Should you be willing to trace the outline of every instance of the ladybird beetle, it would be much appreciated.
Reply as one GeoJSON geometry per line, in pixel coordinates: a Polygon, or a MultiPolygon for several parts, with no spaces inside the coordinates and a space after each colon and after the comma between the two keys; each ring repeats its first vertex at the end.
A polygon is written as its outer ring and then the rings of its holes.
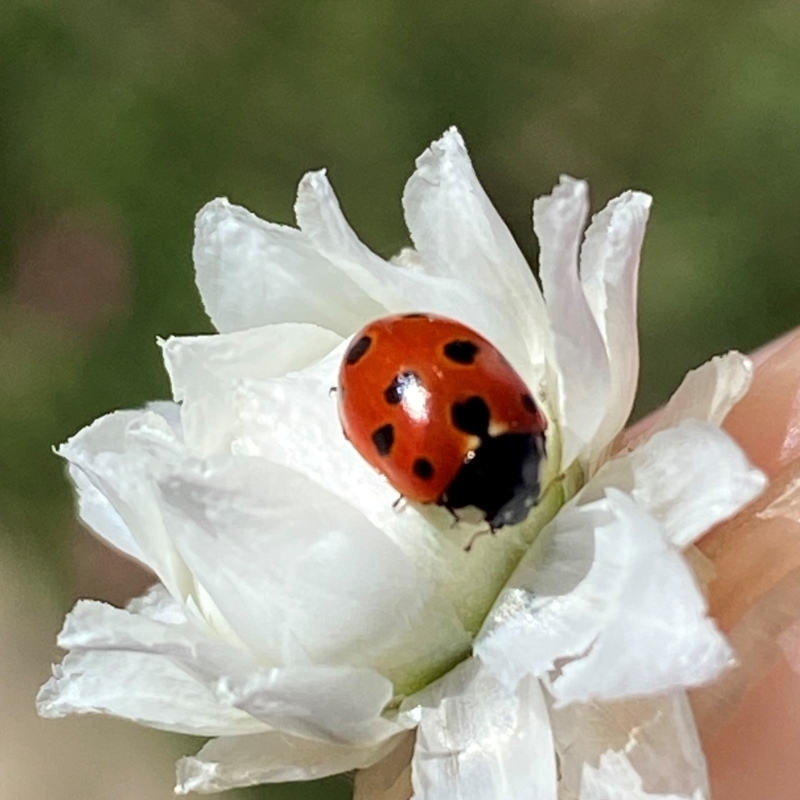
{"type": "Polygon", "coordinates": [[[389,316],[369,323],[353,337],[340,367],[337,397],[343,433],[367,462],[381,472],[402,495],[413,502],[439,504],[452,512],[471,506],[480,509],[492,531],[523,521],[538,500],[540,491],[540,464],[544,457],[546,421],[522,379],[497,349],[482,336],[457,321],[431,314],[414,313],[389,316]]]}

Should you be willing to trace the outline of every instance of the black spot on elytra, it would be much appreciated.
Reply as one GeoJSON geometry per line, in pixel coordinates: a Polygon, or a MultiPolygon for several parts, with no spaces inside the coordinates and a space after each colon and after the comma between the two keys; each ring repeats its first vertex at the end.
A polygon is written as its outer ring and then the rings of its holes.
{"type": "Polygon", "coordinates": [[[405,391],[411,386],[421,386],[422,382],[421,378],[416,372],[410,371],[406,371],[396,375],[389,386],[384,391],[384,396],[387,403],[391,405],[397,405],[402,401],[405,391]]]}
{"type": "Polygon", "coordinates": [[[413,463],[412,469],[415,475],[421,479],[426,480],[430,480],[434,474],[434,468],[431,462],[425,458],[417,458],[413,463]]]}
{"type": "Polygon", "coordinates": [[[487,436],[490,419],[490,411],[485,401],[477,395],[469,398],[463,402],[453,404],[451,408],[451,418],[455,427],[466,433],[482,437],[487,436]]]}
{"type": "Polygon", "coordinates": [[[388,456],[394,443],[394,430],[392,424],[386,424],[374,431],[371,438],[380,456],[388,456]]]}
{"type": "Polygon", "coordinates": [[[530,394],[524,393],[522,396],[522,404],[525,409],[530,413],[536,413],[537,409],[536,405],[533,399],[530,394]]]}
{"type": "Polygon", "coordinates": [[[369,349],[372,343],[371,336],[365,335],[352,344],[345,357],[345,361],[348,366],[354,366],[364,356],[369,349]]]}
{"type": "Polygon", "coordinates": [[[467,365],[473,364],[480,347],[470,340],[454,340],[445,344],[444,351],[445,357],[458,364],[467,365]]]}

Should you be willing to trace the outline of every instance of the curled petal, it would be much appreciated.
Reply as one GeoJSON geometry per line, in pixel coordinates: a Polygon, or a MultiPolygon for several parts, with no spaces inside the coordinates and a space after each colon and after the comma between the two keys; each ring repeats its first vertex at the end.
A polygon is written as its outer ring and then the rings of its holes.
{"type": "Polygon", "coordinates": [[[344,272],[388,312],[421,311],[434,313],[457,319],[472,327],[485,336],[510,360],[534,391],[538,391],[540,358],[533,362],[519,331],[509,320],[508,307],[489,282],[474,283],[444,271],[433,270],[417,252],[412,258],[415,268],[408,268],[409,253],[397,263],[389,263],[372,252],[359,239],[348,223],[324,171],[307,174],[300,183],[296,208],[298,224],[317,250],[344,272]]]}
{"type": "Polygon", "coordinates": [[[238,418],[234,394],[245,376],[251,380],[263,380],[305,368],[330,352],[341,342],[341,337],[329,330],[307,323],[282,323],[225,334],[209,336],[171,337],[162,343],[165,365],[171,381],[174,400],[179,403],[182,427],[187,446],[195,455],[204,456],[229,449],[238,418]]]}
{"type": "Polygon", "coordinates": [[[205,736],[264,730],[265,726],[237,708],[225,708],[206,687],[164,656],[138,652],[89,650],[71,653],[53,669],[53,677],[41,688],[37,697],[38,712],[42,717],[57,718],[72,714],[103,713],[125,718],[150,727],[181,733],[205,736]]]}
{"type": "Polygon", "coordinates": [[[333,263],[368,295],[388,310],[401,310],[404,302],[390,281],[383,280],[394,272],[389,264],[374,253],[360,240],[347,221],[324,169],[304,175],[298,187],[295,212],[299,228],[318,251],[333,263]]]}
{"type": "Polygon", "coordinates": [[[40,714],[59,717],[67,713],[95,711],[116,714],[157,727],[202,735],[230,735],[274,729],[285,733],[357,746],[371,745],[391,737],[402,729],[380,716],[392,696],[392,682],[368,668],[313,666],[261,669],[242,647],[229,645],[189,621],[178,604],[159,593],[151,593],[124,611],[95,601],[80,601],[65,621],[58,645],[71,651],[39,696],[40,714]]]}
{"type": "Polygon", "coordinates": [[[511,691],[498,683],[477,659],[471,659],[458,666],[436,684],[406,702],[401,715],[418,722],[417,740],[412,763],[413,796],[419,800],[526,800],[530,798],[554,798],[556,794],[556,774],[552,736],[542,690],[537,679],[527,678],[511,691]]]}
{"type": "Polygon", "coordinates": [[[194,254],[197,284],[207,313],[220,332],[232,332],[280,322],[301,322],[312,323],[347,336],[368,320],[386,313],[385,309],[345,273],[314,248],[304,233],[293,228],[265,222],[243,208],[231,204],[225,199],[217,199],[207,204],[196,216],[194,254]]]}
{"type": "Polygon", "coordinates": [[[174,596],[187,597],[194,592],[194,582],[191,574],[172,544],[160,513],[154,474],[180,462],[185,455],[183,442],[178,438],[169,420],[152,410],[115,412],[100,418],[59,447],[57,453],[67,461],[81,498],[79,505],[83,520],[100,536],[128,554],[137,558],[154,571],[174,596]]]}
{"type": "Polygon", "coordinates": [[[372,746],[356,747],[294,736],[274,731],[259,734],[243,736],[227,736],[211,740],[194,756],[184,758],[178,761],[175,794],[184,795],[190,792],[212,793],[256,784],[311,780],[371,766],[396,746],[396,738],[372,746]]]}
{"type": "Polygon", "coordinates": [[[602,424],[595,438],[593,449],[596,455],[616,436],[626,422],[632,408],[637,387],[639,366],[638,332],[636,319],[637,289],[640,254],[652,198],[644,193],[629,191],[609,203],[593,220],[586,233],[580,254],[581,282],[587,302],[605,343],[609,361],[610,401],[602,424]]]}
{"type": "Polygon", "coordinates": [[[477,640],[475,651],[508,686],[529,673],[540,675],[554,668],[558,659],[578,657],[562,666],[550,689],[559,704],[577,701],[604,700],[651,693],[707,682],[732,663],[732,651],[706,614],[706,605],[691,571],[678,552],[668,545],[660,526],[628,496],[610,487],[604,500],[562,511],[521,563],[477,640]]]}
{"type": "MultiPolygon", "coordinates": [[[[102,491],[98,489],[87,474],[75,464],[69,464],[68,472],[77,492],[78,514],[83,523],[113,548],[147,566],[147,559],[141,547],[125,521],[102,491]]],[[[58,453],[64,455],[69,451],[62,448],[58,453]]]]}
{"type": "Polygon", "coordinates": [[[698,419],[719,427],[730,411],[746,393],[752,381],[753,365],[749,358],[734,350],[725,355],[716,357],[688,373],[663,410],[657,413],[654,423],[644,431],[637,441],[678,424],[685,419],[698,419]]]}
{"type": "Polygon", "coordinates": [[[699,685],[713,679],[724,669],[733,664],[733,652],[710,618],[706,616],[707,608],[689,567],[679,554],[664,544],[663,534],[656,523],[627,496],[618,491],[609,489],[606,496],[616,520],[602,532],[598,531],[596,557],[604,550],[612,565],[616,560],[611,548],[630,546],[628,568],[623,574],[616,601],[588,655],[566,664],[552,684],[554,697],[561,703],[578,700],[605,699],[664,691],[677,687],[699,685]],[[626,652],[626,658],[620,663],[619,652],[626,652]]]}
{"type": "Polygon", "coordinates": [[[209,686],[182,667],[204,664],[214,671],[247,669],[248,664],[235,649],[205,638],[204,634],[191,626],[179,606],[164,594],[151,594],[132,606],[135,611],[117,609],[96,601],[80,601],[68,616],[58,640],[59,646],[72,651],[53,670],[53,676],[41,689],[37,698],[38,713],[46,717],[60,717],[72,713],[109,713],[157,728],[196,735],[214,735],[257,732],[265,729],[264,724],[239,709],[220,703],[209,686]]]}
{"type": "Polygon", "coordinates": [[[541,293],[530,268],[507,227],[500,217],[478,181],[461,135],[455,128],[451,128],[416,160],[417,169],[406,185],[403,200],[406,221],[417,252],[432,273],[455,278],[472,286],[485,296],[495,298],[510,317],[509,323],[526,342],[528,361],[537,365],[544,365],[549,345],[549,332],[546,325],[546,311],[541,293]]]}
{"type": "Polygon", "coordinates": [[[240,709],[273,728],[291,734],[360,747],[378,743],[402,731],[397,724],[382,718],[381,714],[392,698],[392,683],[373,669],[323,666],[264,669],[252,672],[244,681],[225,676],[217,682],[216,693],[221,702],[240,709]]]}
{"type": "Polygon", "coordinates": [[[557,370],[562,451],[561,468],[567,468],[580,453],[585,451],[596,436],[608,409],[610,384],[609,359],[601,333],[584,294],[578,272],[578,254],[588,210],[588,191],[585,182],[563,177],[551,195],[537,199],[534,204],[534,229],[540,243],[540,273],[553,339],[553,348],[557,370]]]}
{"type": "Polygon", "coordinates": [[[475,642],[474,652],[506,686],[513,686],[527,674],[545,676],[559,658],[576,656],[589,648],[603,625],[600,609],[606,609],[616,591],[618,575],[614,570],[607,570],[600,560],[601,554],[595,544],[595,531],[601,531],[611,520],[607,502],[601,502],[563,509],[541,533],[519,565],[485,623],[475,642]],[[596,603],[593,598],[602,598],[602,603],[596,603]]]}
{"type": "Polygon", "coordinates": [[[578,503],[588,502],[602,497],[606,488],[615,487],[630,494],[639,505],[658,520],[672,544],[681,548],[687,547],[714,525],[733,515],[762,492],[767,482],[764,474],[750,465],[745,455],[731,437],[715,426],[689,418],[676,427],[660,431],[632,451],[605,463],[576,499],[578,503]]]}

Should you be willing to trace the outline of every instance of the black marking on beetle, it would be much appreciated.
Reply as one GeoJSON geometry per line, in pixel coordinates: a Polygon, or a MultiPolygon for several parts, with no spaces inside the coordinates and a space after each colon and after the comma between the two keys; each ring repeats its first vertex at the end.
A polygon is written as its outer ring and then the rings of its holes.
{"type": "Polygon", "coordinates": [[[513,525],[522,522],[538,502],[540,489],[539,473],[543,455],[542,438],[539,434],[523,433],[506,433],[498,436],[485,438],[476,450],[473,458],[463,464],[438,501],[450,510],[474,506],[483,511],[488,525],[493,532],[507,525],[513,525]]]}
{"type": "Polygon", "coordinates": [[[372,343],[372,339],[369,335],[364,335],[349,348],[345,357],[345,361],[348,366],[354,366],[367,353],[372,343]]]}
{"type": "Polygon", "coordinates": [[[419,375],[413,371],[405,371],[395,376],[391,383],[384,391],[384,397],[387,403],[391,405],[396,405],[402,402],[404,394],[409,387],[414,386],[422,386],[423,383],[419,375]]]}
{"type": "Polygon", "coordinates": [[[444,355],[449,360],[462,365],[471,365],[480,349],[478,345],[469,340],[454,340],[447,343],[444,347],[444,355]]]}
{"type": "Polygon", "coordinates": [[[490,421],[490,411],[485,401],[479,396],[475,395],[462,402],[454,403],[451,408],[451,418],[454,426],[463,432],[485,438],[488,434],[488,429],[490,421]]]}
{"type": "Polygon", "coordinates": [[[530,413],[536,413],[538,409],[533,399],[529,393],[523,393],[522,396],[522,404],[525,409],[530,413]]]}
{"type": "Polygon", "coordinates": [[[403,315],[403,319],[411,319],[426,318],[428,315],[418,312],[408,313],[403,315]]]}
{"type": "Polygon", "coordinates": [[[433,476],[435,471],[432,463],[427,458],[418,458],[413,462],[412,469],[416,476],[423,480],[430,480],[433,476]]]}
{"type": "Polygon", "coordinates": [[[387,424],[373,431],[371,438],[380,456],[387,456],[391,451],[394,441],[394,429],[391,424],[387,424]]]}

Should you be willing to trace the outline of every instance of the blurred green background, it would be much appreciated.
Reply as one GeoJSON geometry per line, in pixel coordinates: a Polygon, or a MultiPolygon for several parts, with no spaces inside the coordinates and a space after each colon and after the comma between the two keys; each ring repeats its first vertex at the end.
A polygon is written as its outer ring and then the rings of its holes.
{"type": "MultiPolygon", "coordinates": [[[[532,197],[547,192],[563,172],[590,179],[595,211],[624,188],[642,188],[655,196],[641,276],[642,385],[637,414],[662,403],[688,369],[729,348],[749,350],[800,323],[798,252],[800,236],[800,6],[793,2],[590,0],[507,0],[471,5],[453,0],[174,0],[1,0],[0,22],[0,551],[17,600],[5,620],[25,623],[30,645],[18,707],[27,715],[35,686],[46,677],[59,618],[77,594],[95,594],[120,602],[147,580],[97,550],[72,521],[71,497],[61,466],[49,449],[101,413],[168,395],[155,336],[211,330],[192,282],[192,217],[205,201],[222,194],[271,220],[291,222],[294,187],[304,171],[325,165],[352,224],[369,245],[387,257],[407,243],[399,198],[416,156],[451,123],[462,129],[480,177],[532,263],[537,255],[529,218],[532,197]]],[[[170,784],[146,791],[129,770],[151,771],[149,757],[168,763],[186,744],[149,732],[153,738],[125,757],[126,770],[116,774],[100,750],[91,763],[74,763],[74,770],[110,772],[104,789],[83,778],[81,798],[124,797],[123,787],[136,787],[136,799],[170,797],[170,784]]],[[[80,720],[77,727],[21,719],[35,749],[46,735],[57,750],[64,740],[107,730],[105,720],[80,720]]],[[[244,792],[250,798],[349,797],[349,785],[336,780],[312,786],[244,792]]],[[[15,797],[69,797],[63,780],[45,795],[20,781],[15,797]]],[[[119,742],[143,741],[135,728],[124,727],[119,742]]],[[[0,629],[6,665],[13,635],[0,629]]],[[[37,759],[14,770],[37,769],[37,759]]]]}

